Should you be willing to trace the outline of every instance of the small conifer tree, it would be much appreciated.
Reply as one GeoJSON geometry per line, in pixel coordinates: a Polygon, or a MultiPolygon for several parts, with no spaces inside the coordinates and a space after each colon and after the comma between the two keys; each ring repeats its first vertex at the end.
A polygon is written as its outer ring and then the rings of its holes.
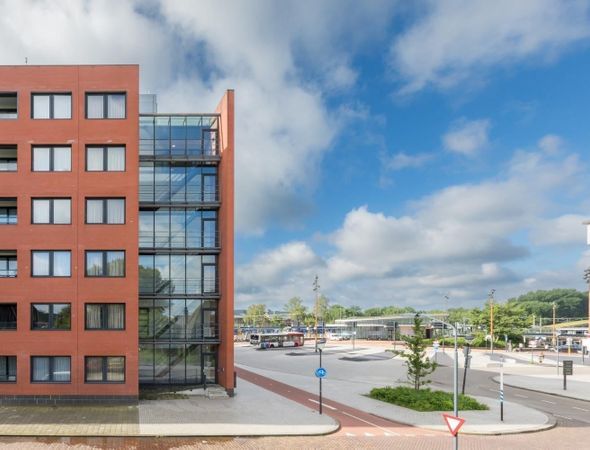
{"type": "Polygon", "coordinates": [[[415,390],[419,390],[421,386],[425,385],[431,382],[426,377],[432,373],[438,366],[436,362],[430,360],[425,354],[426,345],[425,338],[425,330],[420,317],[417,314],[414,319],[413,336],[401,336],[407,346],[407,351],[395,352],[400,356],[406,360],[408,382],[413,385],[415,390]]]}

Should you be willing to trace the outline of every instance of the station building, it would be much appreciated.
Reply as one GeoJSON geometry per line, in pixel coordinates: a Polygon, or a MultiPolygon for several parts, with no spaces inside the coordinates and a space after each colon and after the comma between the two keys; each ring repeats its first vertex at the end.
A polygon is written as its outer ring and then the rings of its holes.
{"type": "Polygon", "coordinates": [[[156,96],[139,96],[139,65],[87,65],[79,66],[0,66],[0,403],[50,403],[62,401],[136,401],[141,386],[221,384],[231,395],[234,388],[233,344],[234,114],[234,92],[227,90],[215,111],[208,113],[167,114],[158,112],[156,96]]]}

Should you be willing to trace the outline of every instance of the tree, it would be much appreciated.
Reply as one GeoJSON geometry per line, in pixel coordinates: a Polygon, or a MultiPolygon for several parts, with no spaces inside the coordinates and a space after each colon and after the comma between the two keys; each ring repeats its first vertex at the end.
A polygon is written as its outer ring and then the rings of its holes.
{"type": "Polygon", "coordinates": [[[302,299],[298,297],[292,297],[287,303],[285,307],[290,316],[291,320],[299,325],[300,323],[304,321],[306,313],[306,308],[303,304],[302,299]]]}
{"type": "Polygon", "coordinates": [[[554,289],[552,290],[544,290],[532,291],[518,297],[509,299],[507,303],[515,303],[521,305],[528,315],[535,315],[535,317],[544,317],[548,318],[552,317],[552,306],[555,301],[557,308],[557,316],[564,318],[584,318],[588,317],[588,294],[574,289],[554,289]]]}
{"type": "Polygon", "coordinates": [[[414,319],[413,336],[401,336],[407,346],[407,351],[400,351],[395,353],[407,360],[406,361],[408,381],[413,385],[415,390],[419,390],[421,386],[428,384],[431,381],[425,378],[432,373],[437,368],[437,364],[425,356],[426,343],[425,340],[425,333],[421,318],[417,314],[414,319]]]}
{"type": "Polygon", "coordinates": [[[263,304],[253,304],[248,306],[247,310],[244,316],[244,323],[253,325],[258,327],[262,326],[266,323],[268,319],[266,313],[266,306],[263,304]]]}
{"type": "Polygon", "coordinates": [[[314,309],[314,313],[318,316],[318,321],[325,321],[329,307],[329,302],[328,298],[323,295],[320,295],[315,303],[314,309]]]}

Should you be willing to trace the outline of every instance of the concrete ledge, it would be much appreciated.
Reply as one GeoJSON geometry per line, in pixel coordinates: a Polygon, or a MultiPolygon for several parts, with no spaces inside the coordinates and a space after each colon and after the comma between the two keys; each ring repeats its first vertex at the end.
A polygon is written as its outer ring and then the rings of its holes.
{"type": "MultiPolygon", "coordinates": [[[[524,378],[535,379],[541,377],[535,377],[505,374],[504,377],[504,385],[507,386],[538,393],[582,401],[590,402],[590,392],[587,390],[577,394],[571,393],[567,390],[562,392],[559,391],[560,388],[552,388],[530,387],[530,381],[522,381],[518,378],[524,378]]],[[[580,382],[576,380],[569,380],[568,384],[572,389],[572,383],[582,383],[590,387],[590,383],[584,382],[580,382]]],[[[499,384],[499,376],[494,376],[492,380],[499,384]]],[[[552,377],[550,380],[555,381],[552,377]]],[[[558,383],[561,380],[557,380],[558,383]]],[[[589,389],[585,387],[584,389],[589,389]]]]}
{"type": "Polygon", "coordinates": [[[38,405],[42,406],[55,405],[138,405],[138,396],[87,396],[65,395],[2,395],[0,398],[0,406],[31,406],[38,405]]]}

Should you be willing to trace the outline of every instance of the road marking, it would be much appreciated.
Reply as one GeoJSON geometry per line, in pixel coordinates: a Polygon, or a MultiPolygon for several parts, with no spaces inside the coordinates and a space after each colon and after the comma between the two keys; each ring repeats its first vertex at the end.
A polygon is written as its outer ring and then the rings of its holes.
{"type": "Polygon", "coordinates": [[[545,400],[540,400],[543,402],[551,404],[556,404],[556,403],[551,401],[545,400]]]}
{"type": "Polygon", "coordinates": [[[489,391],[494,392],[501,392],[499,390],[495,389],[489,389],[489,391]]]}
{"type": "Polygon", "coordinates": [[[518,394],[514,394],[516,398],[517,397],[524,398],[529,398],[526,396],[518,394]]]}
{"type": "Polygon", "coordinates": [[[385,432],[389,432],[399,436],[400,435],[396,433],[386,429],[373,423],[358,417],[345,411],[341,411],[343,415],[344,414],[350,417],[370,425],[379,429],[385,432]]]}
{"type": "Polygon", "coordinates": [[[582,408],[576,407],[575,406],[571,408],[586,412],[590,412],[590,410],[582,408]]]}
{"type": "Polygon", "coordinates": [[[384,435],[388,437],[394,436],[396,435],[389,432],[385,432],[384,435]]]}
{"type": "Polygon", "coordinates": [[[417,435],[413,434],[404,434],[405,437],[414,437],[417,435]]]}
{"type": "Polygon", "coordinates": [[[568,417],[556,414],[553,415],[556,417],[558,417],[563,418],[569,420],[573,420],[573,419],[568,417]]]}
{"type": "Polygon", "coordinates": [[[346,436],[349,437],[355,437],[355,434],[353,433],[348,433],[347,431],[346,436]]]}
{"type": "Polygon", "coordinates": [[[371,433],[366,432],[363,434],[367,437],[374,437],[375,435],[371,433]]]}
{"type": "MultiPolygon", "coordinates": [[[[337,410],[337,408],[335,408],[323,402],[322,403],[323,407],[326,407],[332,410],[337,410]]],[[[312,399],[308,399],[309,401],[314,403],[319,404],[319,401],[312,399]]]]}

